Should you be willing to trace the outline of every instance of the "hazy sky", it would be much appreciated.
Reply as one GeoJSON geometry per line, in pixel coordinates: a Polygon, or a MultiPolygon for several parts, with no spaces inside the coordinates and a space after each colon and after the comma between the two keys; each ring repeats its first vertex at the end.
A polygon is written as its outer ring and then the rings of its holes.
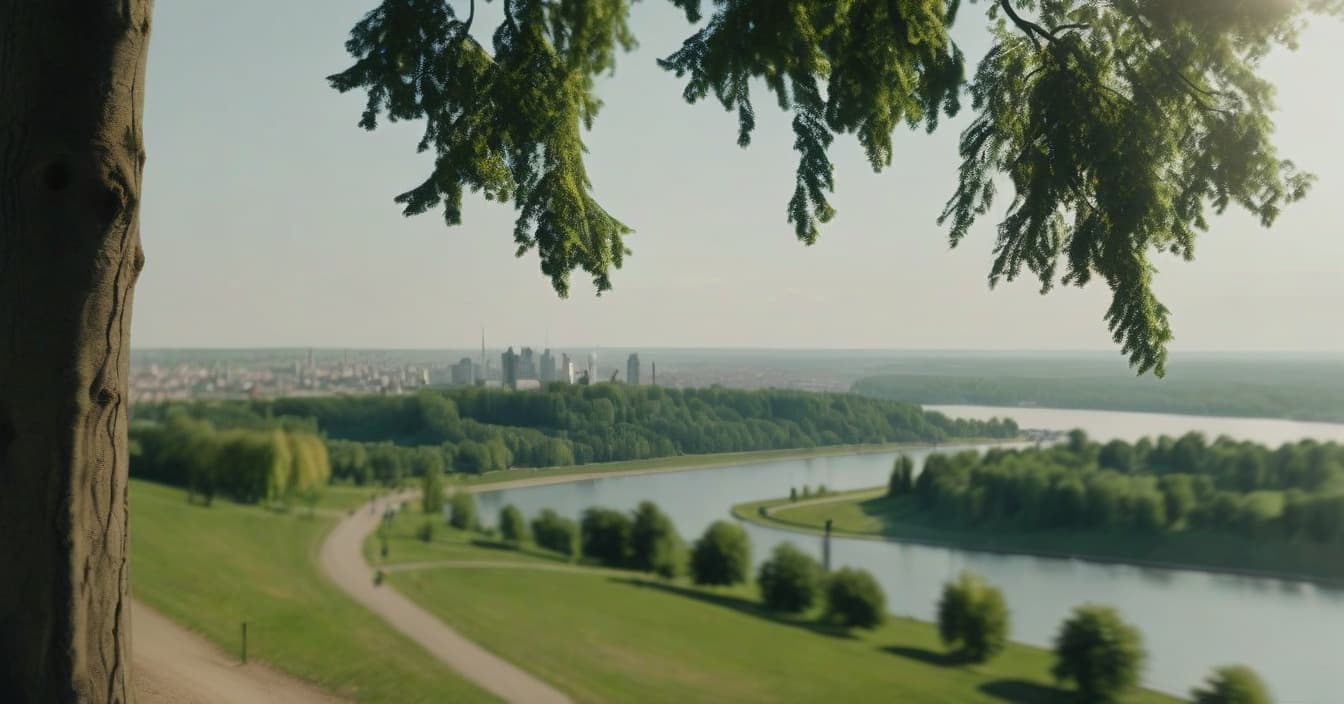
{"type": "MultiPolygon", "coordinates": [[[[598,298],[584,275],[576,274],[570,300],[557,299],[533,254],[514,259],[510,207],[470,200],[462,227],[447,229],[439,212],[406,220],[391,199],[428,175],[428,157],[413,154],[419,124],[366,133],[356,127],[364,96],[336,94],[323,78],[349,65],[342,46],[350,27],[374,0],[186,2],[158,2],[149,59],[145,129],[148,148],[142,222],[148,264],[136,292],[134,346],[470,347],[485,325],[492,344],[540,344],[548,333],[552,345],[1048,349],[1106,349],[1112,345],[1101,319],[1109,296],[1103,285],[1038,295],[1034,278],[990,292],[986,284],[993,234],[988,220],[953,252],[935,219],[954,185],[959,118],[936,134],[898,132],[894,168],[874,176],[851,139],[836,143],[838,217],[813,248],[798,244],[784,216],[796,159],[787,120],[760,91],[759,127],[750,150],[735,147],[736,119],[713,102],[689,107],[680,98],[681,83],[654,65],[690,32],[683,18],[663,1],[637,4],[632,23],[642,43],[600,87],[606,106],[588,139],[590,171],[599,200],[638,232],[627,240],[635,253],[614,276],[615,290],[598,298]]],[[[1344,60],[1344,24],[1318,21],[1297,52],[1273,56],[1267,70],[1280,88],[1279,142],[1284,154],[1321,178],[1309,201],[1290,208],[1271,232],[1238,211],[1217,219],[1198,244],[1195,263],[1162,258],[1157,290],[1174,313],[1175,349],[1343,351],[1344,294],[1344,138],[1344,93],[1330,85],[1344,60]]],[[[980,6],[963,9],[962,28],[978,23],[980,6]]],[[[964,38],[978,56],[973,30],[964,38]]]]}

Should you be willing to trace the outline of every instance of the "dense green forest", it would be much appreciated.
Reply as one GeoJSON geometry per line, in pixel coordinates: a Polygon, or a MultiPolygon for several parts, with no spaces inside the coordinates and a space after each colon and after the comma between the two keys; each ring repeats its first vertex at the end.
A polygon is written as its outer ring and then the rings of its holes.
{"type": "Polygon", "coordinates": [[[1011,526],[1024,529],[1159,532],[1202,531],[1228,533],[1255,539],[1278,539],[1344,547],[1344,446],[1308,441],[1286,444],[1276,449],[1220,437],[1211,443],[1198,433],[1128,443],[1116,440],[1100,446],[1080,431],[1073,431],[1066,442],[1049,448],[1014,450],[992,449],[982,455],[972,452],[930,456],[912,488],[902,480],[893,483],[894,495],[909,491],[924,510],[962,526],[1011,526]]]}
{"type": "Polygon", "coordinates": [[[1005,406],[1033,405],[1046,407],[1170,413],[1221,416],[1270,417],[1344,423],[1344,370],[1337,364],[1303,362],[1299,370],[1286,365],[1201,362],[1188,368],[1177,368],[1164,379],[1141,378],[1110,372],[1100,365],[1080,362],[1049,366],[1044,359],[1038,364],[1004,363],[1002,373],[989,374],[978,366],[959,373],[951,364],[937,371],[902,371],[865,377],[853,383],[852,392],[875,398],[922,404],[963,404],[1005,406]]]}
{"type": "Polygon", "coordinates": [[[555,384],[539,392],[523,392],[473,387],[400,396],[329,396],[250,401],[208,401],[142,405],[135,407],[133,436],[161,426],[177,415],[201,421],[218,430],[264,430],[282,426],[320,433],[328,439],[333,476],[358,482],[392,482],[415,471],[417,454],[437,451],[454,471],[475,473],[512,467],[543,467],[693,454],[898,442],[940,442],[955,438],[1016,436],[1019,428],[1010,420],[973,421],[954,419],[907,404],[870,399],[852,395],[773,390],[684,389],[606,384],[587,386],[555,384]]]}
{"type": "Polygon", "coordinates": [[[328,450],[322,439],[299,423],[281,422],[265,427],[236,427],[220,430],[208,421],[195,419],[181,413],[172,413],[161,423],[133,423],[131,433],[132,475],[187,488],[189,496],[209,504],[217,492],[237,502],[286,501],[307,496],[330,479],[331,471],[328,450]]]}

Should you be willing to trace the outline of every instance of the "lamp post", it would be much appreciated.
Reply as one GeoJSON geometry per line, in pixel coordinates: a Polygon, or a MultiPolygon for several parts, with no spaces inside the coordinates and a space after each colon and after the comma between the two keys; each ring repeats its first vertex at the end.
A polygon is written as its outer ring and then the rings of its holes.
{"type": "Polygon", "coordinates": [[[823,541],[823,566],[825,571],[829,573],[831,566],[831,543],[832,519],[828,518],[825,523],[825,531],[823,541]]]}

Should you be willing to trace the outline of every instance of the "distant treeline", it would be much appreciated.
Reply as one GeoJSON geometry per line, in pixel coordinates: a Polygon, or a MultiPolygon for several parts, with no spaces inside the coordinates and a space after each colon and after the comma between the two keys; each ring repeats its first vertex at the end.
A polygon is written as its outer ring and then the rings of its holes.
{"type": "Polygon", "coordinates": [[[1226,531],[1253,538],[1275,538],[1344,545],[1344,446],[1306,441],[1284,445],[1277,449],[1221,438],[1211,443],[1195,432],[1178,438],[1161,437],[1154,441],[1093,443],[1080,431],[1073,431],[1066,442],[1049,448],[1016,450],[992,449],[982,455],[973,452],[930,456],[912,488],[907,482],[893,481],[892,494],[912,493],[922,508],[966,527],[1008,524],[1020,528],[1158,532],[1187,530],[1226,531]]]}
{"type": "Polygon", "coordinates": [[[218,428],[266,429],[281,424],[312,429],[330,439],[334,475],[360,481],[390,481],[413,472],[411,461],[418,448],[433,447],[456,472],[480,472],[511,467],[544,467],[694,454],[895,442],[940,442],[956,438],[1017,436],[1018,428],[1012,420],[971,421],[951,418],[910,405],[843,394],[822,394],[780,390],[678,389],[610,384],[586,386],[556,384],[536,393],[474,387],[401,396],[331,396],[252,401],[171,403],[136,406],[135,419],[161,423],[173,412],[208,421],[218,428]]]}
{"type": "Polygon", "coordinates": [[[1163,380],[1117,376],[1075,377],[1000,377],[905,374],[887,374],[863,378],[853,384],[852,392],[866,396],[909,403],[1007,406],[1032,405],[1059,408],[1110,410],[1220,416],[1269,417],[1344,423],[1344,381],[1332,375],[1313,380],[1295,378],[1275,381],[1238,377],[1185,376],[1174,371],[1163,380]]]}
{"type": "Polygon", "coordinates": [[[321,437],[301,429],[288,429],[282,424],[263,429],[216,429],[211,423],[176,412],[157,424],[134,423],[131,432],[131,475],[187,488],[190,497],[198,497],[208,504],[217,493],[239,502],[286,501],[325,484],[331,475],[327,446],[321,437]]]}

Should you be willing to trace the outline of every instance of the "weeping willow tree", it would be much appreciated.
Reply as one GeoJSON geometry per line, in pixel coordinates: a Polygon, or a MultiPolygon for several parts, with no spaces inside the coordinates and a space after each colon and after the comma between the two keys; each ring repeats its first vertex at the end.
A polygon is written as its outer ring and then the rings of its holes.
{"type": "MultiPolygon", "coordinates": [[[[1259,75],[1262,59],[1277,46],[1292,47],[1309,13],[1340,13],[1343,0],[776,0],[673,0],[693,26],[683,44],[658,63],[685,81],[684,98],[691,103],[713,98],[737,116],[737,144],[750,145],[761,91],[791,116],[798,158],[795,185],[784,212],[797,238],[810,245],[837,213],[828,200],[836,185],[829,150],[837,136],[856,138],[876,172],[894,164],[893,132],[902,127],[932,130],[968,106],[975,117],[960,138],[960,173],[940,219],[954,247],[991,211],[998,217],[990,286],[1032,273],[1044,292],[1059,284],[1083,286],[1098,280],[1113,294],[1103,320],[1136,371],[1162,375],[1172,334],[1168,310],[1154,295],[1155,253],[1189,258],[1210,217],[1236,204],[1271,226],[1284,206],[1303,197],[1313,179],[1278,154],[1272,138],[1273,87],[1259,75]],[[954,23],[971,11],[990,27],[992,47],[973,64],[949,35],[954,23]]],[[[622,265],[629,228],[595,200],[585,166],[582,128],[591,129],[602,104],[594,92],[594,78],[614,69],[618,53],[633,47],[628,0],[500,0],[504,13],[487,46],[475,37],[476,3],[385,0],[354,27],[346,47],[356,63],[328,79],[338,91],[365,90],[369,99],[359,125],[373,130],[380,120],[421,120],[425,127],[419,148],[437,156],[428,178],[395,198],[410,216],[440,208],[448,225],[460,224],[466,190],[512,205],[517,213],[513,234],[519,256],[536,249],[543,272],[563,297],[575,269],[590,274],[599,292],[612,287],[611,270],[622,265]]]]}

